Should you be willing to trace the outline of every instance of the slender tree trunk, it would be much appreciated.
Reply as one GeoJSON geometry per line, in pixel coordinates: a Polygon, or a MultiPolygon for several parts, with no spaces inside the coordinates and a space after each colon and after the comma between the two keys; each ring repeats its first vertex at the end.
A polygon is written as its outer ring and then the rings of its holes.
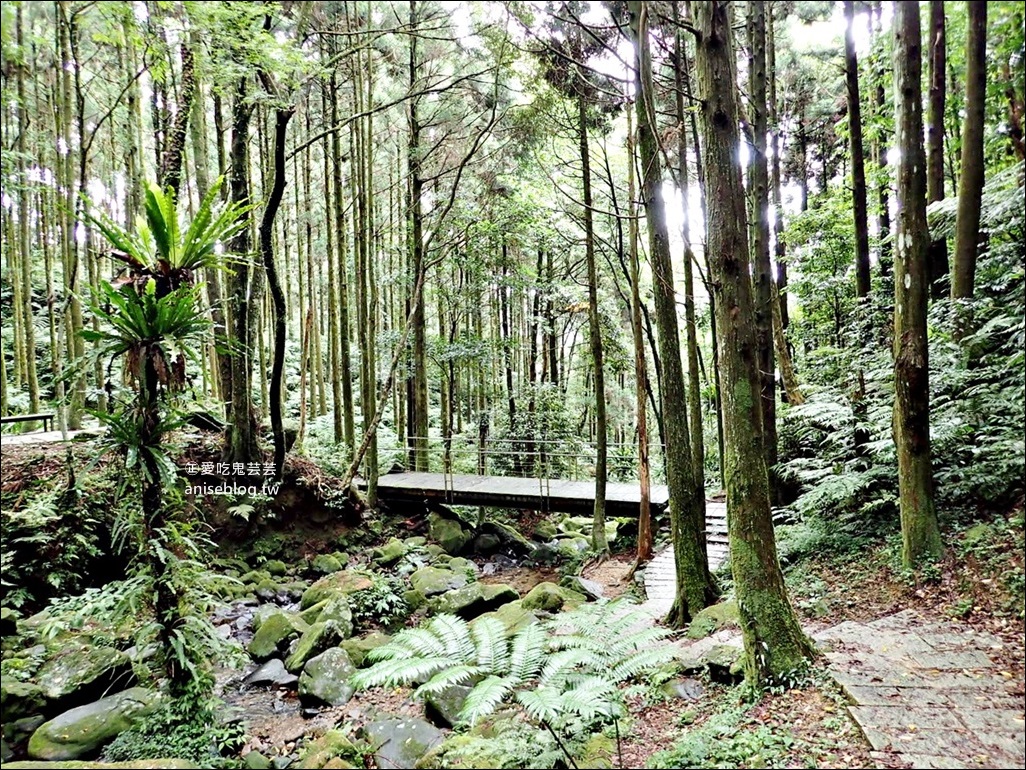
{"type": "Polygon", "coordinates": [[[194,56],[191,46],[182,43],[181,49],[182,69],[181,73],[179,101],[176,112],[166,139],[158,178],[162,187],[171,189],[176,200],[177,200],[181,183],[182,162],[184,154],[189,119],[195,92],[195,71],[194,56]]]}
{"type": "Polygon", "coordinates": [[[901,142],[898,169],[898,207],[895,264],[894,376],[895,394],[893,427],[898,459],[900,513],[903,538],[903,561],[909,568],[940,555],[942,548],[934,503],[931,461],[929,411],[929,371],[926,316],[928,289],[927,251],[929,238],[926,216],[926,161],[923,143],[921,88],[921,37],[918,5],[900,3],[895,6],[894,71],[896,110],[896,130],[901,142]]]}
{"type": "Polygon", "coordinates": [[[635,398],[637,426],[639,484],[639,519],[635,567],[645,564],[652,558],[654,549],[650,505],[651,485],[646,402],[648,379],[642,323],[642,302],[640,292],[641,273],[640,268],[638,220],[640,213],[636,203],[635,162],[634,134],[631,118],[631,111],[627,110],[628,131],[627,146],[628,168],[628,199],[631,305],[631,325],[634,348],[635,380],[635,398]]]}
{"type": "MultiPolygon", "coordinates": [[[[944,0],[930,0],[929,79],[929,90],[927,130],[927,203],[933,203],[944,199],[944,119],[946,88],[946,30],[944,0]]],[[[931,297],[938,300],[947,294],[945,285],[949,269],[946,239],[941,238],[930,241],[927,258],[931,297]]]]}
{"type": "Polygon", "coordinates": [[[968,30],[966,49],[967,70],[966,81],[966,116],[963,126],[961,149],[961,162],[951,294],[953,299],[973,298],[976,264],[980,238],[981,200],[985,171],[983,149],[986,94],[986,46],[987,4],[983,2],[967,2],[968,30]]]}
{"type": "Polygon", "coordinates": [[[855,260],[856,274],[856,296],[863,301],[870,295],[870,264],[866,182],[863,149],[863,133],[859,90],[858,67],[854,36],[854,0],[844,0],[844,10],[846,21],[845,44],[845,70],[847,93],[847,103],[852,169],[852,186],[856,248],[855,260]]]}
{"type": "Polygon", "coordinates": [[[789,602],[777,557],[770,505],[769,486],[761,435],[760,390],[754,322],[755,311],[748,274],[750,268],[745,230],[745,204],[740,172],[736,160],[739,143],[736,86],[733,74],[734,57],[727,2],[716,0],[695,5],[698,39],[696,58],[699,92],[703,100],[702,119],[708,199],[708,250],[712,284],[716,295],[722,383],[729,537],[732,567],[745,649],[745,676],[753,686],[791,682],[813,652],[789,602]]]}
{"type": "MultiPolygon", "coordinates": [[[[257,426],[252,404],[251,386],[252,378],[252,350],[250,344],[251,310],[250,283],[251,236],[249,227],[245,227],[232,239],[231,252],[240,256],[229,279],[228,300],[232,320],[235,349],[231,358],[230,425],[225,454],[228,461],[246,463],[257,460],[260,455],[257,439],[257,426]]],[[[247,102],[246,77],[239,78],[232,113],[230,176],[231,200],[238,203],[248,203],[250,199],[249,164],[249,130],[252,108],[247,102]]]]}
{"type": "Polygon", "coordinates": [[[287,126],[294,113],[292,108],[278,108],[275,112],[275,127],[273,141],[273,173],[270,191],[261,220],[259,230],[261,253],[273,309],[273,349],[269,391],[269,409],[274,447],[275,477],[281,480],[286,451],[282,413],[283,401],[283,377],[286,337],[287,312],[286,299],[280,283],[274,252],[274,222],[284,194],[286,166],[285,150],[287,126]]]}
{"type": "Polygon", "coordinates": [[[666,474],[670,497],[671,526],[676,568],[677,595],[667,620],[671,626],[681,627],[718,597],[718,591],[709,570],[705,536],[705,494],[696,484],[687,409],[686,387],[682,365],[673,271],[670,254],[665,205],[662,194],[662,173],[657,142],[646,6],[641,2],[630,2],[629,7],[631,31],[635,45],[636,84],[640,158],[643,171],[643,193],[649,233],[649,251],[652,264],[661,375],[661,397],[666,445],[666,474]]]}
{"type": "Polygon", "coordinates": [[[754,256],[753,275],[755,310],[755,327],[761,388],[763,439],[770,482],[771,497],[775,497],[774,468],[777,462],[776,391],[774,345],[772,321],[773,283],[769,238],[770,234],[767,148],[767,133],[766,16],[764,0],[752,0],[749,5],[752,51],[750,80],[751,85],[754,143],[754,151],[751,158],[753,198],[754,256]]]}
{"type": "Polygon", "coordinates": [[[598,300],[598,282],[595,253],[595,240],[593,224],[593,206],[587,124],[587,111],[583,90],[585,82],[583,72],[577,71],[582,91],[577,95],[578,113],[578,135],[579,155],[582,166],[583,211],[588,282],[589,312],[589,337],[593,367],[595,400],[596,438],[595,494],[591,535],[593,550],[608,554],[609,547],[605,532],[607,465],[607,426],[605,378],[598,300]]]}
{"type": "MultiPolygon", "coordinates": [[[[873,150],[879,181],[877,193],[878,201],[878,229],[880,241],[879,266],[882,282],[883,296],[891,296],[892,260],[889,174],[887,170],[887,154],[884,129],[879,124],[874,135],[873,150]]],[[[874,74],[875,86],[874,105],[878,122],[891,109],[886,100],[884,54],[878,58],[874,74]]],[[[873,5],[874,35],[882,36],[882,8],[880,0],[875,0],[873,5]]]]}

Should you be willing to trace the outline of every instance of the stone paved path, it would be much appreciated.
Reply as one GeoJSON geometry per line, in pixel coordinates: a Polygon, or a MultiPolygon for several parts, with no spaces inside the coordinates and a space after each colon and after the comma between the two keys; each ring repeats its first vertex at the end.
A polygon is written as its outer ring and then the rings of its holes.
{"type": "Polygon", "coordinates": [[[831,672],[851,700],[849,710],[873,748],[875,757],[881,762],[895,755],[916,768],[1023,768],[1026,764],[1024,717],[1026,710],[1021,682],[1016,683],[992,661],[991,656],[1003,647],[1000,638],[953,622],[930,622],[911,609],[867,623],[845,622],[814,635],[825,655],[831,672]]]}
{"type": "MultiPolygon", "coordinates": [[[[676,576],[673,550],[671,545],[659,553],[650,561],[645,570],[645,588],[647,599],[639,608],[654,616],[663,616],[668,613],[672,605],[676,589],[676,576]]],[[[706,504],[707,545],[710,569],[714,570],[721,565],[726,558],[728,550],[727,539],[726,506],[724,502],[710,502],[706,504]]]]}

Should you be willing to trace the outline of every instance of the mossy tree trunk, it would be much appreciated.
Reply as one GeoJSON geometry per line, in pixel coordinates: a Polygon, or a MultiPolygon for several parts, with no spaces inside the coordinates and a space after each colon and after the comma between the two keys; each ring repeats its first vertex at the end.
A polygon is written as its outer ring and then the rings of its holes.
{"type": "MultiPolygon", "coordinates": [[[[946,24],[943,0],[930,0],[930,20],[928,53],[929,71],[929,87],[927,133],[927,203],[933,203],[944,199],[944,115],[946,95],[946,24]]],[[[928,253],[930,292],[933,299],[939,299],[946,295],[944,284],[947,280],[949,267],[948,263],[947,242],[945,237],[930,241],[928,253]]]]}
{"type": "Polygon", "coordinates": [[[682,627],[698,612],[718,599],[718,591],[709,569],[705,536],[705,493],[695,481],[687,407],[687,392],[681,357],[675,286],[662,188],[662,168],[657,141],[652,74],[645,3],[631,1],[628,5],[635,52],[639,155],[643,171],[642,190],[649,236],[649,249],[652,266],[660,371],[660,390],[666,449],[666,474],[670,497],[671,531],[676,567],[676,598],[667,619],[671,626],[682,627]]]}
{"type": "Polygon", "coordinates": [[[895,393],[893,428],[898,460],[900,513],[903,541],[903,563],[911,568],[940,555],[942,547],[934,503],[930,445],[929,370],[927,335],[927,308],[928,286],[927,252],[929,237],[926,216],[926,161],[923,143],[923,122],[921,96],[921,37],[918,5],[901,3],[895,6],[894,76],[896,107],[896,128],[900,143],[897,184],[898,205],[895,258],[894,370],[895,393]]]}
{"type": "Polygon", "coordinates": [[[695,5],[698,40],[696,63],[699,96],[704,100],[701,116],[708,202],[708,252],[711,282],[716,299],[725,446],[725,482],[727,493],[730,552],[745,649],[744,663],[747,681],[754,686],[787,682],[813,654],[811,643],[802,631],[787,595],[777,557],[770,505],[768,478],[763,448],[760,391],[749,253],[745,229],[745,200],[737,158],[739,143],[737,97],[733,73],[734,55],[727,2],[717,1],[695,5]]]}

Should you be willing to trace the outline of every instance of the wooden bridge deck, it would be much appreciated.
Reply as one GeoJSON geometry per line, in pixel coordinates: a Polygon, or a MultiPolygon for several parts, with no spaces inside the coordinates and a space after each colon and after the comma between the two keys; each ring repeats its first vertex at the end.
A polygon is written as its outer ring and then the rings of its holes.
{"type": "MultiPolygon", "coordinates": [[[[568,481],[562,480],[415,472],[402,472],[379,476],[378,493],[383,500],[397,502],[418,502],[429,501],[452,504],[475,505],[584,514],[591,514],[594,505],[595,487],[594,481],[568,481]]],[[[611,516],[638,516],[641,494],[637,483],[620,483],[608,482],[606,490],[607,514],[611,516]]],[[[653,513],[664,510],[668,504],[668,491],[665,485],[651,485],[650,503],[653,513]]]]}

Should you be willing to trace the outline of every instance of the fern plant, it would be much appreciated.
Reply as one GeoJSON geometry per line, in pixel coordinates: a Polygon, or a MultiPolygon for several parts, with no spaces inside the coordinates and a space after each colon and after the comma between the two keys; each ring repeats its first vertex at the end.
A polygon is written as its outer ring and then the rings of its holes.
{"type": "Polygon", "coordinates": [[[572,720],[616,723],[625,712],[618,685],[666,662],[673,655],[671,646],[659,643],[670,632],[653,626],[650,618],[620,601],[584,606],[546,622],[528,625],[511,636],[502,622],[485,616],[469,623],[454,615],[438,615],[422,627],[405,630],[369,655],[375,665],[354,675],[352,682],[359,689],[420,683],[414,692],[415,699],[442,692],[455,685],[472,685],[458,718],[459,726],[469,726],[494,713],[502,703],[516,702],[530,718],[550,732],[573,765],[573,759],[559,735],[572,720]]]}

